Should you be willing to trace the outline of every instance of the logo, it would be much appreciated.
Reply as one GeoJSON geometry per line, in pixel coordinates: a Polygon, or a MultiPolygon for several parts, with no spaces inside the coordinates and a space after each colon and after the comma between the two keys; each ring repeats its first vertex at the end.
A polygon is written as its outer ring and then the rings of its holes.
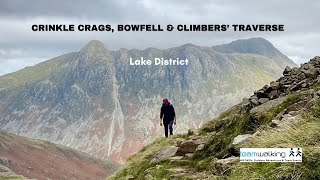
{"type": "Polygon", "coordinates": [[[240,148],[240,162],[302,162],[302,148],[240,148]]]}

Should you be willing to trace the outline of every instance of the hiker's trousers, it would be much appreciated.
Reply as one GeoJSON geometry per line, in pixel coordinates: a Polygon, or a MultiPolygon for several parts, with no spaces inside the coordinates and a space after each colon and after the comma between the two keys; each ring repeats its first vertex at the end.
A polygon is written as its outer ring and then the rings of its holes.
{"type": "Polygon", "coordinates": [[[166,122],[164,121],[165,136],[167,139],[168,135],[169,130],[170,131],[170,135],[173,135],[173,120],[172,120],[168,122],[166,122]]]}

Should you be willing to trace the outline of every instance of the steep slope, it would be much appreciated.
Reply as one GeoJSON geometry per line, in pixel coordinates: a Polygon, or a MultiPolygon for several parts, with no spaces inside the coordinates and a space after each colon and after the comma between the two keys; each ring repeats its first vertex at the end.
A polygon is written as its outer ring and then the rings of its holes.
{"type": "Polygon", "coordinates": [[[208,122],[197,131],[190,131],[186,134],[176,135],[167,139],[163,138],[158,139],[153,143],[143,148],[137,153],[130,157],[126,165],[109,179],[232,179],[237,180],[248,179],[320,179],[320,159],[319,161],[320,149],[320,73],[320,57],[316,57],[298,68],[285,68],[282,77],[257,91],[249,98],[225,112],[213,120],[208,122]],[[251,148],[287,148],[298,147],[303,149],[303,163],[279,162],[239,163],[239,151],[240,147],[251,148]]]}
{"type": "Polygon", "coordinates": [[[126,158],[162,134],[162,128],[158,126],[158,116],[162,98],[169,98],[176,108],[178,119],[178,125],[174,131],[179,133],[191,128],[198,128],[204,123],[224,110],[239,102],[255,89],[280,76],[283,68],[287,65],[295,65],[286,57],[280,57],[277,49],[267,43],[256,42],[250,39],[241,42],[249,41],[243,45],[259,43],[259,50],[253,51],[254,47],[250,47],[251,51],[239,52],[219,52],[213,47],[203,47],[190,44],[164,50],[149,48],[145,50],[132,50],[122,49],[118,51],[108,51],[100,41],[91,41],[78,52],[70,53],[22,70],[0,77],[0,127],[13,133],[65,145],[104,159],[110,158],[121,163],[125,162],[126,158]],[[144,57],[145,59],[158,57],[163,58],[188,58],[191,63],[187,66],[130,66],[129,61],[130,56],[134,59],[144,57]],[[264,45],[269,53],[262,53],[264,45]]]}
{"type": "Polygon", "coordinates": [[[24,178],[21,176],[32,179],[52,179],[69,180],[74,179],[78,180],[83,179],[91,179],[93,180],[104,179],[114,173],[118,166],[117,164],[100,160],[88,155],[66,147],[53,144],[48,142],[26,138],[18,136],[2,131],[0,131],[0,179],[15,179],[24,178]]]}

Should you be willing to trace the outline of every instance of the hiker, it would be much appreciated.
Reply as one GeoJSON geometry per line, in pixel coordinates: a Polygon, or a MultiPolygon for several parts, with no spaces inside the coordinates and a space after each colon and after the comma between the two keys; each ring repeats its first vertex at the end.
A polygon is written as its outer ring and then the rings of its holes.
{"type": "Polygon", "coordinates": [[[170,131],[170,135],[173,135],[173,124],[176,125],[176,119],[174,107],[170,103],[168,99],[163,99],[163,103],[161,108],[160,117],[160,126],[162,126],[162,122],[163,123],[165,131],[165,136],[167,139],[168,135],[168,128],[170,131]]]}

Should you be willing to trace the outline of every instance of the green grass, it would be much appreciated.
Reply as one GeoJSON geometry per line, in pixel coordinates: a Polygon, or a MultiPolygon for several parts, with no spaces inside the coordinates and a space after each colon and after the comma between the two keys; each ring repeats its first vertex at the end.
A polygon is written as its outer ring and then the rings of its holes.
{"type": "MultiPolygon", "coordinates": [[[[302,147],[304,152],[304,159],[303,163],[238,163],[231,167],[230,171],[221,177],[221,173],[213,177],[237,179],[311,179],[320,178],[320,159],[319,161],[320,150],[319,146],[320,140],[320,101],[315,102],[316,106],[309,112],[307,120],[302,120],[298,126],[293,126],[286,130],[278,132],[270,131],[269,127],[271,120],[281,112],[296,106],[295,103],[311,99],[312,97],[307,90],[303,92],[295,93],[288,96],[286,100],[277,106],[260,113],[254,116],[248,113],[241,113],[241,105],[235,106],[213,120],[206,123],[199,131],[201,136],[210,136],[209,141],[205,146],[204,150],[196,153],[190,158],[190,162],[183,165],[185,167],[194,168],[198,174],[210,172],[214,175],[212,164],[215,158],[221,159],[230,156],[229,146],[237,135],[244,134],[252,134],[258,130],[262,132],[261,139],[257,138],[250,144],[246,144],[246,147],[302,147]]],[[[129,164],[115,175],[112,179],[119,179],[130,176],[136,179],[144,179],[148,175],[159,179],[171,177],[171,174],[166,170],[173,167],[167,161],[161,162],[155,165],[149,163],[155,153],[164,147],[172,145],[176,137],[172,137],[167,139],[163,138],[158,139],[153,143],[145,147],[129,159],[129,164]],[[157,165],[162,168],[155,169],[157,165]]],[[[182,180],[188,178],[181,176],[182,180]]]]}
{"type": "Polygon", "coordinates": [[[203,126],[200,130],[201,134],[204,135],[210,132],[216,132],[216,134],[211,137],[209,142],[205,150],[201,152],[197,153],[193,156],[193,162],[192,166],[194,166],[200,171],[206,170],[210,170],[210,160],[205,161],[205,159],[224,158],[230,156],[229,147],[235,137],[242,134],[253,134],[257,129],[261,130],[269,126],[269,124],[274,117],[282,111],[290,106],[295,103],[298,102],[308,94],[301,93],[297,93],[289,96],[284,102],[277,106],[259,114],[257,118],[253,121],[249,113],[243,114],[241,111],[240,106],[236,106],[222,114],[217,118],[209,122],[203,126]]]}
{"type": "Polygon", "coordinates": [[[31,146],[37,149],[42,149],[49,144],[48,143],[48,142],[35,139],[27,138],[25,139],[29,141],[31,146]]]}
{"type": "Polygon", "coordinates": [[[317,100],[313,109],[310,110],[300,121],[297,125],[288,126],[285,130],[275,132],[273,131],[263,131],[259,137],[248,143],[243,145],[243,147],[271,148],[280,147],[302,147],[303,151],[303,163],[282,163],[278,162],[270,163],[237,163],[228,179],[303,179],[320,179],[320,120],[319,116],[320,108],[320,100],[317,100]]]}
{"type": "Polygon", "coordinates": [[[16,175],[2,176],[0,174],[0,180],[26,180],[26,178],[22,177],[24,176],[16,175]]]}
{"type": "Polygon", "coordinates": [[[75,53],[71,53],[63,55],[57,57],[38,64],[34,66],[30,67],[27,67],[16,72],[5,75],[0,77],[0,88],[4,87],[10,90],[18,88],[21,86],[23,86],[28,82],[40,80],[48,76],[51,72],[56,71],[56,68],[60,68],[68,62],[75,58],[75,53]]]}
{"type": "Polygon", "coordinates": [[[152,143],[148,145],[143,148],[137,153],[129,158],[127,162],[127,165],[124,167],[117,173],[112,177],[109,178],[112,179],[125,179],[125,177],[131,176],[135,178],[136,179],[144,179],[147,174],[147,172],[149,172],[155,176],[153,177],[166,177],[172,175],[166,170],[174,166],[170,165],[167,161],[165,161],[155,164],[151,164],[150,161],[153,157],[156,152],[160,151],[163,147],[167,147],[173,145],[174,145],[175,139],[178,138],[185,138],[188,136],[186,135],[173,135],[175,136],[171,136],[168,138],[160,138],[156,140],[152,143]],[[160,168],[155,171],[154,167],[158,166],[157,165],[162,168],[160,168]]]}
{"type": "Polygon", "coordinates": [[[233,170],[229,178],[232,179],[259,179],[257,178],[266,179],[315,179],[320,178],[320,123],[319,119],[310,119],[303,123],[295,127],[291,127],[284,131],[278,132],[266,132],[261,135],[260,138],[256,139],[248,144],[243,145],[249,147],[262,147],[266,148],[271,147],[302,147],[303,151],[303,163],[238,163],[236,167],[233,170]]]}

